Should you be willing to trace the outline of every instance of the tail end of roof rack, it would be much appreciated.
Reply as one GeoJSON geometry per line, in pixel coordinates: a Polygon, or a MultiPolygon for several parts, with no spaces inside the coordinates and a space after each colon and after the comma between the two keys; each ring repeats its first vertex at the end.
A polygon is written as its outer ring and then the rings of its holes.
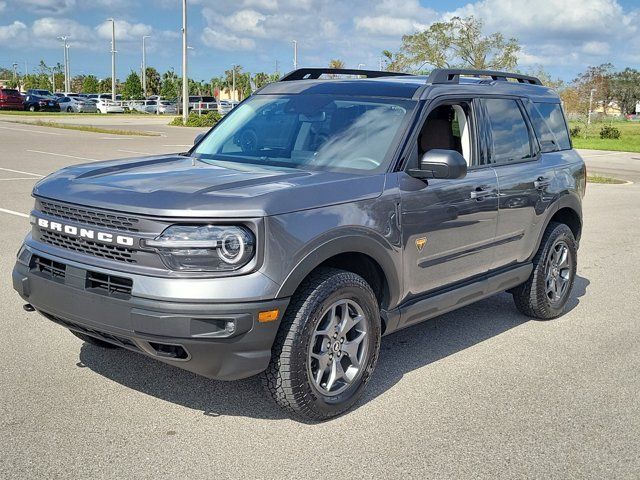
{"type": "Polygon", "coordinates": [[[409,74],[395,72],[371,70],[349,69],[319,68],[301,68],[290,72],[283,76],[279,81],[310,80],[318,79],[323,75],[353,75],[368,78],[374,78],[398,76],[405,76],[409,74]]]}
{"type": "Polygon", "coordinates": [[[523,84],[538,85],[542,85],[542,82],[536,77],[514,73],[486,70],[462,69],[434,69],[427,79],[427,83],[434,84],[456,84],[460,83],[460,76],[479,78],[485,77],[490,78],[494,81],[503,81],[514,80],[519,83],[523,84]]]}

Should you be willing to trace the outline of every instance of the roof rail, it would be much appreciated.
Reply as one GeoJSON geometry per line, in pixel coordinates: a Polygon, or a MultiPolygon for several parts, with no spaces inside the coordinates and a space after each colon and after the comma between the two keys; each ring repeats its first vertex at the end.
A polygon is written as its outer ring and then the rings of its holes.
{"type": "Polygon", "coordinates": [[[279,81],[289,81],[311,79],[309,80],[317,79],[324,74],[331,75],[354,75],[363,76],[367,78],[374,78],[394,76],[404,76],[409,74],[394,72],[369,70],[351,69],[319,68],[301,68],[290,72],[283,76],[279,81]]]}
{"type": "Polygon", "coordinates": [[[509,79],[513,79],[520,83],[535,85],[542,85],[542,82],[536,77],[526,75],[496,71],[486,70],[462,69],[434,69],[427,79],[427,83],[436,84],[448,84],[452,83],[459,84],[460,76],[483,77],[490,77],[495,81],[506,81],[509,79]]]}

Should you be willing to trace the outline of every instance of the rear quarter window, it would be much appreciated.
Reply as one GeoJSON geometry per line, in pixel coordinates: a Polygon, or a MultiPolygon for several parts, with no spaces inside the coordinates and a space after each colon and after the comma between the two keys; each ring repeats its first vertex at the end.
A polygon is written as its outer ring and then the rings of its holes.
{"type": "Polygon", "coordinates": [[[527,102],[527,107],[530,116],[543,153],[547,153],[551,152],[572,149],[571,144],[564,114],[561,105],[557,103],[539,103],[527,102]]]}

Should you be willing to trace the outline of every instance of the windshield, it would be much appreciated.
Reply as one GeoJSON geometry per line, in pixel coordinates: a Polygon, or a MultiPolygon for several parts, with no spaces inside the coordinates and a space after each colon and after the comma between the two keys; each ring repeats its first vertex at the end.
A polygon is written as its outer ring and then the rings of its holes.
{"type": "Polygon", "coordinates": [[[391,151],[401,131],[401,126],[415,106],[415,101],[400,99],[353,97],[337,97],[333,95],[256,95],[235,108],[198,146],[191,154],[202,160],[212,162],[220,161],[315,170],[360,171],[379,172],[386,168],[391,151]]]}

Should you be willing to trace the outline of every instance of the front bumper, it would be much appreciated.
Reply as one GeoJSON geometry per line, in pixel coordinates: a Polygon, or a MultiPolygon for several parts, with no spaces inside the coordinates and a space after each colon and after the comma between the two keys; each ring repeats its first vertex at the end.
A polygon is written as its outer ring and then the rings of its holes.
{"type": "MultiPolygon", "coordinates": [[[[188,299],[166,299],[135,296],[135,289],[129,294],[109,289],[107,282],[113,281],[111,275],[122,278],[122,273],[80,265],[30,249],[23,249],[12,274],[14,288],[22,298],[47,318],[68,328],[146,355],[206,377],[224,380],[233,380],[251,376],[265,370],[271,358],[271,348],[289,299],[283,299],[227,303],[188,299]],[[258,313],[275,309],[280,310],[276,320],[264,323],[258,321],[258,313]],[[108,288],[96,288],[91,279],[98,273],[108,288]],[[35,262],[43,258],[52,264],[51,271],[38,267],[35,262]]],[[[184,282],[186,279],[173,279],[172,282],[184,282]]]]}

